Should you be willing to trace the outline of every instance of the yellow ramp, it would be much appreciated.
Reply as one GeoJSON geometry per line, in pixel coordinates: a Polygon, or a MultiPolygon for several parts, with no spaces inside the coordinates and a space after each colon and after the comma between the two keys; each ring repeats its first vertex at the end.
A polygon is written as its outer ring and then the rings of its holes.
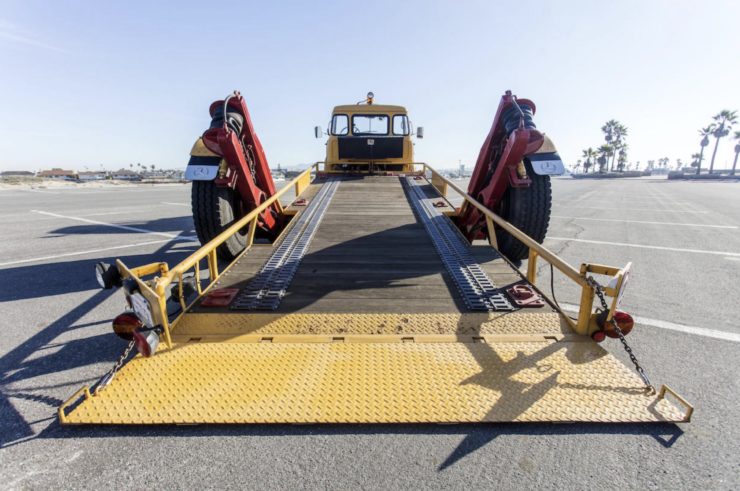
{"type": "Polygon", "coordinates": [[[540,422],[628,422],[685,421],[690,415],[660,395],[646,395],[639,377],[593,341],[547,340],[523,342],[501,342],[485,337],[464,340],[399,338],[370,342],[348,337],[309,341],[257,337],[251,342],[191,342],[178,344],[147,359],[136,357],[122,368],[111,385],[93,395],[83,388],[59,409],[62,424],[263,423],[373,423],[540,422]]]}

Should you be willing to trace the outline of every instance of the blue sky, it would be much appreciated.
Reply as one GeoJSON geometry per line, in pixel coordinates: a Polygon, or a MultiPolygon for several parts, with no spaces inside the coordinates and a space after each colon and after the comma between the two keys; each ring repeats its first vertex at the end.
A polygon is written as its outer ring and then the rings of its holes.
{"type": "MultiPolygon", "coordinates": [[[[208,104],[238,88],[245,96],[271,164],[287,166],[323,159],[324,145],[311,133],[314,124],[326,125],[332,105],[359,101],[369,89],[375,92],[377,102],[406,105],[415,124],[425,126],[425,139],[416,142],[416,159],[444,168],[474,161],[490,125],[501,94],[507,89],[537,102],[536,125],[552,137],[568,164],[578,159],[582,148],[603,144],[600,125],[614,117],[629,127],[630,160],[643,162],[664,157],[687,159],[699,149],[697,130],[722,108],[740,109],[740,1],[501,2],[497,1],[416,2],[412,1],[366,2],[137,2],[48,2],[3,0],[0,15],[0,170],[58,167],[115,168],[137,162],[171,168],[185,166],[193,140],[208,126],[208,104]]],[[[725,138],[720,145],[717,167],[731,166],[734,144],[725,138]]]]}

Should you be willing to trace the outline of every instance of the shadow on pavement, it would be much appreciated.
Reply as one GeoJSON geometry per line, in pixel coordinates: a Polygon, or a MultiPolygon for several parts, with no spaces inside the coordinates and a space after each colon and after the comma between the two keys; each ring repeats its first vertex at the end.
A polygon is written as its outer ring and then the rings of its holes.
{"type": "Polygon", "coordinates": [[[458,435],[465,436],[451,454],[438,467],[437,471],[444,471],[500,436],[530,436],[534,437],[576,435],[620,435],[649,436],[665,448],[670,448],[685,432],[677,425],[672,423],[628,424],[613,423],[605,424],[505,423],[461,424],[457,425],[403,424],[353,425],[349,424],[283,425],[216,425],[178,426],[174,425],[126,426],[77,426],[63,427],[56,420],[35,437],[47,439],[68,438],[119,438],[161,437],[178,438],[203,437],[268,437],[334,435],[458,435]]]}
{"type": "Polygon", "coordinates": [[[110,225],[100,224],[93,224],[73,225],[55,229],[47,233],[43,238],[55,238],[60,236],[75,235],[98,235],[127,234],[138,233],[132,230],[127,230],[122,227],[127,227],[159,233],[166,233],[174,235],[189,236],[195,236],[195,231],[191,215],[176,217],[170,217],[139,222],[130,222],[114,223],[110,225]]]}
{"type": "MultiPolygon", "coordinates": [[[[54,263],[33,264],[1,269],[4,286],[0,291],[0,302],[39,298],[100,289],[94,275],[94,265],[100,261],[113,262],[114,258],[120,259],[128,265],[138,265],[158,261],[166,261],[172,265],[196,250],[195,245],[178,242],[170,242],[165,244],[164,251],[149,255],[105,256],[89,259],[68,260],[54,263]]],[[[106,254],[115,254],[116,250],[106,251],[106,254]]]]}
{"type": "MultiPolygon", "coordinates": [[[[11,399],[30,400],[56,408],[61,401],[48,392],[59,387],[53,386],[16,388],[9,386],[29,379],[102,362],[113,363],[122,350],[121,342],[117,337],[110,335],[81,336],[67,342],[59,342],[58,338],[70,331],[100,324],[99,322],[75,324],[113,294],[115,290],[100,290],[94,277],[94,264],[102,259],[111,261],[110,256],[48,264],[37,264],[2,270],[4,286],[0,294],[0,302],[46,297],[76,292],[89,291],[96,292],[76,307],[36,332],[23,342],[0,357],[0,448],[35,437],[31,425],[12,403],[11,399]]],[[[164,243],[161,248],[151,254],[132,255],[120,257],[125,263],[141,265],[152,262],[166,260],[171,264],[179,262],[192,252],[193,247],[178,247],[178,242],[164,243]]],[[[71,386],[79,385],[84,382],[76,379],[71,386]]]]}

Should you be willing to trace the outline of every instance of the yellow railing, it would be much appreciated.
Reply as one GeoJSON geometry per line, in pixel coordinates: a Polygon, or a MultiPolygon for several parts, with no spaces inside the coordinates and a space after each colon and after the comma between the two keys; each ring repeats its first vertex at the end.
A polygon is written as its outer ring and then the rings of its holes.
{"type": "Polygon", "coordinates": [[[616,307],[630,268],[630,264],[621,269],[602,265],[583,263],[579,271],[547,248],[530,237],[510,223],[487,208],[452,181],[448,179],[427,164],[419,163],[424,166],[424,171],[430,173],[432,184],[445,198],[450,188],[462,197],[466,206],[472,206],[476,208],[485,216],[489,241],[493,247],[497,247],[495,228],[498,227],[504,230],[529,248],[529,253],[527,269],[527,280],[534,286],[536,282],[537,259],[542,258],[581,287],[581,300],[577,322],[561,311],[563,316],[573,329],[579,334],[591,334],[597,327],[594,322],[593,305],[595,294],[593,287],[587,280],[587,273],[612,276],[610,283],[602,289],[605,294],[613,299],[608,320],[611,318],[616,307]]]}
{"type": "MultiPolygon", "coordinates": [[[[245,251],[249,250],[253,244],[258,218],[260,214],[278,200],[292,188],[297,198],[310,184],[312,172],[318,171],[321,162],[313,164],[263,203],[229,227],[178,264],[170,269],[165,266],[157,270],[161,275],[153,279],[152,291],[156,294],[156,299],[149,298],[154,315],[163,328],[166,345],[171,348],[171,327],[175,325],[186,311],[196,302],[201,295],[214,285],[224,271],[219,271],[217,253],[218,247],[241,230],[248,226],[245,251]],[[170,322],[168,317],[166,305],[167,299],[167,287],[177,282],[178,294],[181,310],[180,314],[170,322]],[[198,296],[188,304],[183,291],[184,284],[183,279],[192,270],[194,274],[198,296]],[[203,285],[201,270],[201,262],[206,259],[208,274],[207,283],[203,285]]],[[[131,275],[136,277],[154,273],[154,269],[131,268],[131,275]]]]}

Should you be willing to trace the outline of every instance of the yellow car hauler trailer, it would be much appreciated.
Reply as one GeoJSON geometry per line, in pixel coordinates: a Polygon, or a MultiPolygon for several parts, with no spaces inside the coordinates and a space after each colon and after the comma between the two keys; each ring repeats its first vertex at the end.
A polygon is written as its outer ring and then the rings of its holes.
{"type": "Polygon", "coordinates": [[[595,330],[594,299],[609,300],[614,308],[622,294],[629,270],[585,263],[576,269],[496,215],[429,166],[414,163],[416,172],[394,176],[338,175],[323,171],[319,162],[172,269],[164,262],[133,268],[117,262],[123,281],[129,283],[131,307],[145,305],[163,340],[149,357],[139,355],[115,369],[93,390],[84,386],[58,409],[62,424],[261,423],[352,423],[553,421],[560,422],[688,422],[693,407],[665,385],[655,392],[634,372],[592,339],[595,330]],[[467,242],[449,220],[459,211],[446,198],[451,189],[463,196],[466,207],[476,207],[485,217],[490,232],[502,228],[529,247],[528,272],[524,275],[497,251],[495,232],[484,245],[467,242]],[[535,286],[537,260],[546,261],[582,288],[580,312],[573,320],[535,286]],[[261,244],[254,239],[259,215],[293,188],[297,199],[283,210],[292,220],[273,244],[261,244]],[[221,271],[216,249],[236,233],[246,233],[247,248],[221,271]],[[519,285],[528,308],[507,307],[513,298],[500,292],[519,285]],[[172,315],[172,298],[179,302],[180,314],[172,315]],[[478,308],[487,302],[499,305],[494,310],[478,308]],[[188,298],[187,285],[193,286],[195,294],[188,298]]]}

